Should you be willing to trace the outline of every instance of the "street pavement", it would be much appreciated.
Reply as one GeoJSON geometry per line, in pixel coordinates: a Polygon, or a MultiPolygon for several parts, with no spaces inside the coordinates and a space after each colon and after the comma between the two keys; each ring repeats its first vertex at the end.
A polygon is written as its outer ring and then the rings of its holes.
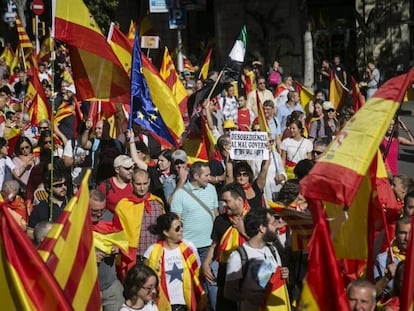
{"type": "MultiPolygon", "coordinates": [[[[404,174],[409,176],[414,177],[414,146],[405,146],[399,145],[399,159],[398,163],[399,167],[399,174],[404,174]]],[[[414,133],[414,101],[409,101],[411,102],[406,102],[402,104],[402,113],[399,118],[404,122],[411,132],[414,133]],[[412,114],[407,114],[410,112],[412,114]]],[[[406,133],[400,129],[400,136],[404,136],[407,137],[406,133]]]]}

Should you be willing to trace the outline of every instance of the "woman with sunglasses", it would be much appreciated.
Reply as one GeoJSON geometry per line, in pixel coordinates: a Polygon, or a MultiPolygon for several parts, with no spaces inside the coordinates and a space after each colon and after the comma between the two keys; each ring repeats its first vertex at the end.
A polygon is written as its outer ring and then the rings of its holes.
{"type": "Polygon", "coordinates": [[[330,142],[333,138],[338,128],[338,122],[336,119],[336,114],[334,105],[330,101],[325,101],[322,106],[323,108],[323,117],[320,118],[312,123],[309,132],[309,139],[312,141],[322,138],[326,137],[330,142]]]}
{"type": "Polygon", "coordinates": [[[33,167],[39,163],[39,158],[35,157],[33,153],[33,147],[30,141],[27,137],[20,137],[17,141],[15,145],[14,152],[15,156],[12,161],[15,163],[17,172],[17,179],[22,189],[26,188],[30,173],[33,167]]]}
{"type": "Polygon", "coordinates": [[[205,305],[206,299],[205,293],[199,278],[199,272],[200,262],[196,248],[190,241],[183,241],[183,229],[182,224],[178,216],[175,213],[169,212],[158,217],[156,224],[152,225],[148,228],[151,233],[158,235],[159,239],[157,243],[150,246],[144,255],[145,261],[157,274],[160,280],[159,299],[157,303],[159,310],[183,311],[192,310],[200,310],[205,305]]]}

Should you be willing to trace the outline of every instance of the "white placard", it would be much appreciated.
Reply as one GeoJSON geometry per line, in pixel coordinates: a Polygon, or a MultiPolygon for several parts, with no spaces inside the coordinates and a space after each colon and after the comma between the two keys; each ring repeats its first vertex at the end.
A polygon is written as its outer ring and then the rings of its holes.
{"type": "Polygon", "coordinates": [[[265,132],[258,132],[236,131],[232,131],[230,134],[231,142],[232,146],[231,147],[230,155],[231,159],[238,160],[267,160],[269,157],[269,153],[267,148],[268,138],[268,134],[265,132]]]}
{"type": "Polygon", "coordinates": [[[141,48],[154,49],[158,49],[159,47],[159,43],[160,39],[159,36],[142,36],[141,39],[141,48]]]}
{"type": "Polygon", "coordinates": [[[168,7],[166,3],[166,0],[149,0],[149,5],[150,13],[167,13],[168,11],[168,7]]]}

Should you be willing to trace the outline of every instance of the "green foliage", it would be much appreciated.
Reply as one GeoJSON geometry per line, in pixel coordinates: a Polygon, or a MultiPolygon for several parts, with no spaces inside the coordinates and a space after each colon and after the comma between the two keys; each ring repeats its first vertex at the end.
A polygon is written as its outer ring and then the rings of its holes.
{"type": "Polygon", "coordinates": [[[120,0],[83,0],[101,29],[105,36],[109,28],[111,22],[114,21],[115,10],[118,6],[120,0]]]}

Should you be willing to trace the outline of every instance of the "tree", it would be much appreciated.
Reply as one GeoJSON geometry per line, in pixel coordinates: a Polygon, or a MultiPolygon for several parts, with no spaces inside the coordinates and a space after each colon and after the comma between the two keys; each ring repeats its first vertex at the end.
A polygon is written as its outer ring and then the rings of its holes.
{"type": "Polygon", "coordinates": [[[120,0],[83,0],[93,16],[95,20],[105,36],[109,28],[111,22],[114,21],[114,14],[115,10],[118,6],[120,0]]]}

